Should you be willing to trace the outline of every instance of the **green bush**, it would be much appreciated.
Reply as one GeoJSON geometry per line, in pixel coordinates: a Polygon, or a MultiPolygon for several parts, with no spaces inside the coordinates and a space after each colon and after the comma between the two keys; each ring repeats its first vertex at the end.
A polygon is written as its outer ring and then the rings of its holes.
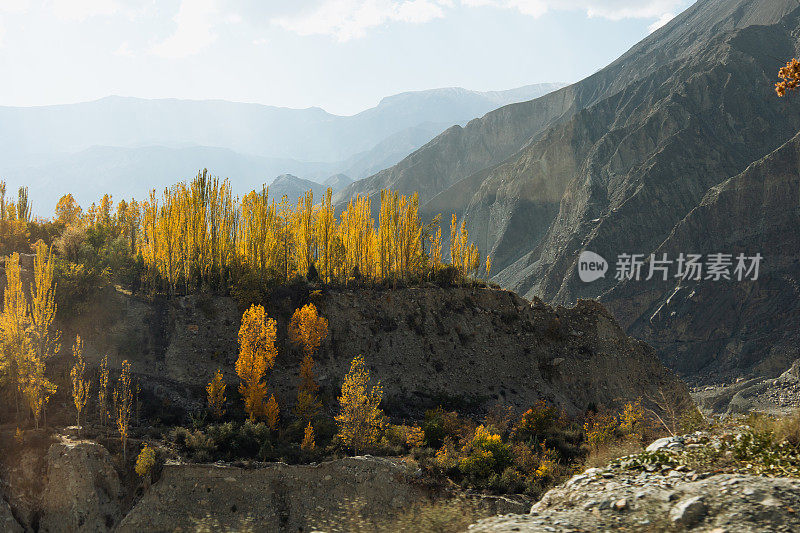
{"type": "Polygon", "coordinates": [[[457,413],[445,411],[442,407],[426,411],[422,426],[425,436],[425,443],[429,446],[435,449],[439,449],[442,445],[445,439],[449,437],[454,439],[458,438],[462,424],[459,420],[457,413]]]}

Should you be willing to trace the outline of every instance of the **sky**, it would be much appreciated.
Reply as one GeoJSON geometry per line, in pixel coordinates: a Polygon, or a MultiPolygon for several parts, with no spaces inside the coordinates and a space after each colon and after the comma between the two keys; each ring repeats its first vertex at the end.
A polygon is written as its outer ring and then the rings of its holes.
{"type": "Polygon", "coordinates": [[[376,105],[382,97],[406,91],[455,86],[476,90],[501,90],[542,82],[575,82],[599,70],[691,4],[686,0],[178,0],[156,1],[104,0],[0,0],[0,106],[48,105],[92,100],[112,95],[152,98],[220,99],[297,108],[317,107],[346,116],[376,105]]]}

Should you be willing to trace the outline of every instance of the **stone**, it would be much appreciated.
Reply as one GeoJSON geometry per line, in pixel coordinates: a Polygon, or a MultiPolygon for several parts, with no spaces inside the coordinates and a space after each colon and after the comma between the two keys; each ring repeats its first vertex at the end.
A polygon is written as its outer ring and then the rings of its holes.
{"type": "Polygon", "coordinates": [[[87,441],[67,441],[50,445],[46,458],[47,477],[41,498],[41,513],[39,531],[43,533],[66,533],[74,531],[87,531],[98,532],[109,531],[122,519],[121,500],[123,494],[118,474],[115,469],[109,452],[100,444],[87,441]]]}
{"type": "Polygon", "coordinates": [[[685,527],[691,527],[701,520],[706,514],[707,508],[702,496],[697,496],[680,501],[675,504],[670,511],[669,517],[673,523],[685,527]]]}
{"type": "Polygon", "coordinates": [[[657,451],[668,446],[672,441],[670,437],[665,437],[658,439],[646,447],[646,452],[652,452],[657,451]]]}

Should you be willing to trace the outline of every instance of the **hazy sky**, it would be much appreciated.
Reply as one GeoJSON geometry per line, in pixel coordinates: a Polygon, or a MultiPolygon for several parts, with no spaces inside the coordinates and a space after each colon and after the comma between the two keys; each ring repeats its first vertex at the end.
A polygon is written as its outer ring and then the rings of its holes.
{"type": "Polygon", "coordinates": [[[381,97],[404,91],[451,86],[482,90],[506,89],[537,82],[574,82],[601,68],[691,3],[686,0],[183,0],[140,2],[125,0],[0,0],[0,105],[37,105],[86,101],[110,95],[204,99],[213,98],[294,107],[318,106],[337,114],[351,114],[376,104],[381,97]]]}

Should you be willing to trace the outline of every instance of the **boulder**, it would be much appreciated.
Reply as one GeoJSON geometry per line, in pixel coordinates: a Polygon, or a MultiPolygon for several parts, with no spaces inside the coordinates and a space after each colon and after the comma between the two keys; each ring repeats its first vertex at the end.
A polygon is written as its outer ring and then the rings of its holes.
{"type": "Polygon", "coordinates": [[[109,452],[101,445],[93,442],[64,440],[51,446],[46,456],[47,470],[46,482],[41,498],[41,514],[39,526],[39,532],[55,533],[80,531],[85,532],[103,532],[111,530],[119,521],[122,516],[120,501],[123,495],[118,475],[113,465],[109,452]]]}

